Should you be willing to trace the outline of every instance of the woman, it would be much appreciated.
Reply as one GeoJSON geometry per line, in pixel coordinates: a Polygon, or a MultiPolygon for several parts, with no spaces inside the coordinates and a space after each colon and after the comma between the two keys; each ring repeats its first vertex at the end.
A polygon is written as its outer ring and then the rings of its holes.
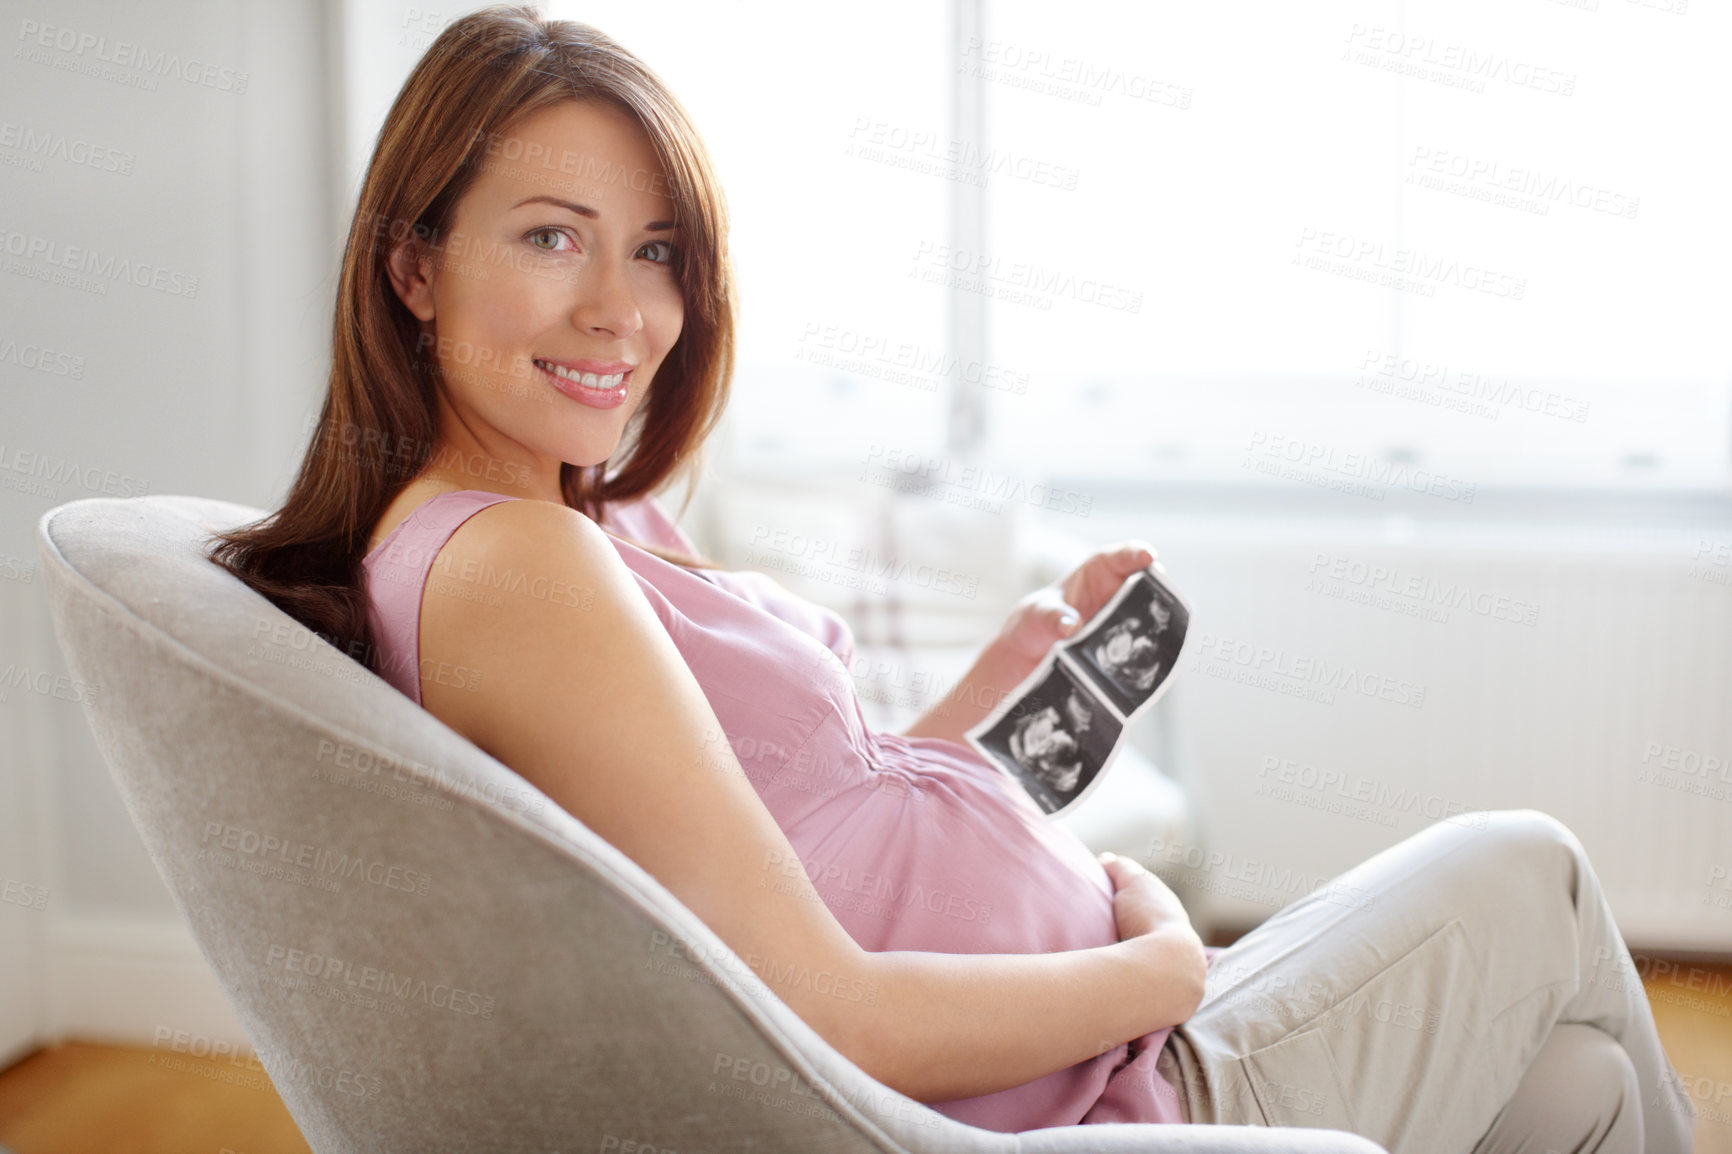
{"type": "Polygon", "coordinates": [[[964,1121],[999,1130],[1119,1120],[1332,1126],[1367,1134],[1391,1150],[1686,1150],[1690,1107],[1671,1079],[1641,988],[1580,845],[1557,821],[1529,812],[1483,815],[1481,828],[1443,822],[1368,861],[1342,879],[1371,899],[1342,907],[1321,892],[1294,904],[1211,961],[1170,889],[1133,861],[1093,855],[962,743],[960,735],[1155,554],[1138,540],[1099,551],[1056,586],[1026,597],[959,685],[904,735],[871,730],[846,672],[853,642],[841,618],[790,595],[761,574],[724,572],[704,560],[650,496],[691,468],[724,406],[732,365],[734,300],[724,203],[702,143],[679,103],[642,64],[593,28],[499,7],[454,21],[413,71],[382,127],[344,255],[329,388],[317,435],[282,511],[223,540],[213,557],[537,787],[661,880],[834,1047],[878,1081],[964,1121]]]}

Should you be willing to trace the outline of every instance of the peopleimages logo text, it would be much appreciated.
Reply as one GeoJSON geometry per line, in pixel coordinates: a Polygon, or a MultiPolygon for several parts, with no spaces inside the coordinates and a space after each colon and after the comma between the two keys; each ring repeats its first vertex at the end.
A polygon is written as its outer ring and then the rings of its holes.
{"type": "Polygon", "coordinates": [[[199,277],[148,262],[137,262],[76,245],[64,245],[50,238],[14,231],[0,224],[0,254],[31,260],[39,260],[47,265],[66,269],[112,281],[124,281],[133,285],[191,299],[197,296],[199,277]]]}
{"type": "Polygon", "coordinates": [[[21,22],[18,38],[24,47],[52,49],[85,59],[163,77],[177,78],[193,84],[241,94],[247,92],[248,73],[164,51],[153,51],[145,46],[122,40],[111,41],[107,37],[63,26],[49,25],[26,19],[21,22]]]}

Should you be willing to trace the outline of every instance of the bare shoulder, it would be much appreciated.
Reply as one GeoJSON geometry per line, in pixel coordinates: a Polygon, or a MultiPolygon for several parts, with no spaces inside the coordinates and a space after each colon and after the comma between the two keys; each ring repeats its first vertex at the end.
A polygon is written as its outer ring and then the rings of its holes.
{"type": "Polygon", "coordinates": [[[596,522],[573,508],[541,500],[511,499],[485,507],[464,520],[436,553],[423,590],[419,628],[423,706],[488,752],[496,752],[486,735],[507,721],[499,707],[502,698],[523,706],[523,681],[554,676],[559,655],[585,643],[588,632],[618,624],[618,613],[594,613],[599,592],[605,588],[616,609],[621,598],[634,593],[629,572],[596,522]]]}
{"type": "Polygon", "coordinates": [[[605,533],[594,521],[581,512],[564,505],[536,499],[515,498],[497,502],[472,514],[450,535],[445,547],[465,559],[503,559],[549,548],[581,548],[584,543],[605,545],[605,533]]]}
{"type": "MultiPolygon", "coordinates": [[[[769,958],[797,973],[872,974],[871,963],[823,902],[799,863],[799,857],[740,765],[717,715],[655,607],[603,530],[576,510],[518,499],[483,508],[455,531],[433,565],[423,597],[420,625],[423,702],[429,710],[645,869],[744,957],[769,958]],[[470,674],[465,684],[441,679],[438,662],[461,662],[470,674]]],[[[829,989],[800,985],[782,990],[789,1005],[838,1048],[848,1047],[873,1018],[829,989]]]]}

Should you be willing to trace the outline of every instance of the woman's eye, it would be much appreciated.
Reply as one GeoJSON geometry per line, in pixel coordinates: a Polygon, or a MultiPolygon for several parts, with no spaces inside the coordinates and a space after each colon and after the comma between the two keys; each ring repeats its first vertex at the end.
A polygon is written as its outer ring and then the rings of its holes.
{"type": "Polygon", "coordinates": [[[658,240],[647,243],[640,252],[654,248],[659,248],[665,255],[655,263],[671,263],[677,250],[671,242],[664,240],[658,240]]]}
{"type": "Polygon", "coordinates": [[[559,251],[559,241],[567,236],[562,230],[554,228],[539,228],[527,234],[527,239],[532,246],[547,251],[559,251]]]}

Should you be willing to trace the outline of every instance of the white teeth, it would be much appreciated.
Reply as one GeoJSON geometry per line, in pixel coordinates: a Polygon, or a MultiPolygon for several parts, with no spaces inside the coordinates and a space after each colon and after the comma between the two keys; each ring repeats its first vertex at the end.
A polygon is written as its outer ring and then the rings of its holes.
{"type": "Polygon", "coordinates": [[[564,366],[551,364],[546,362],[537,362],[541,367],[563,378],[592,388],[613,389],[621,387],[627,374],[622,373],[600,376],[594,373],[580,373],[564,366]]]}

